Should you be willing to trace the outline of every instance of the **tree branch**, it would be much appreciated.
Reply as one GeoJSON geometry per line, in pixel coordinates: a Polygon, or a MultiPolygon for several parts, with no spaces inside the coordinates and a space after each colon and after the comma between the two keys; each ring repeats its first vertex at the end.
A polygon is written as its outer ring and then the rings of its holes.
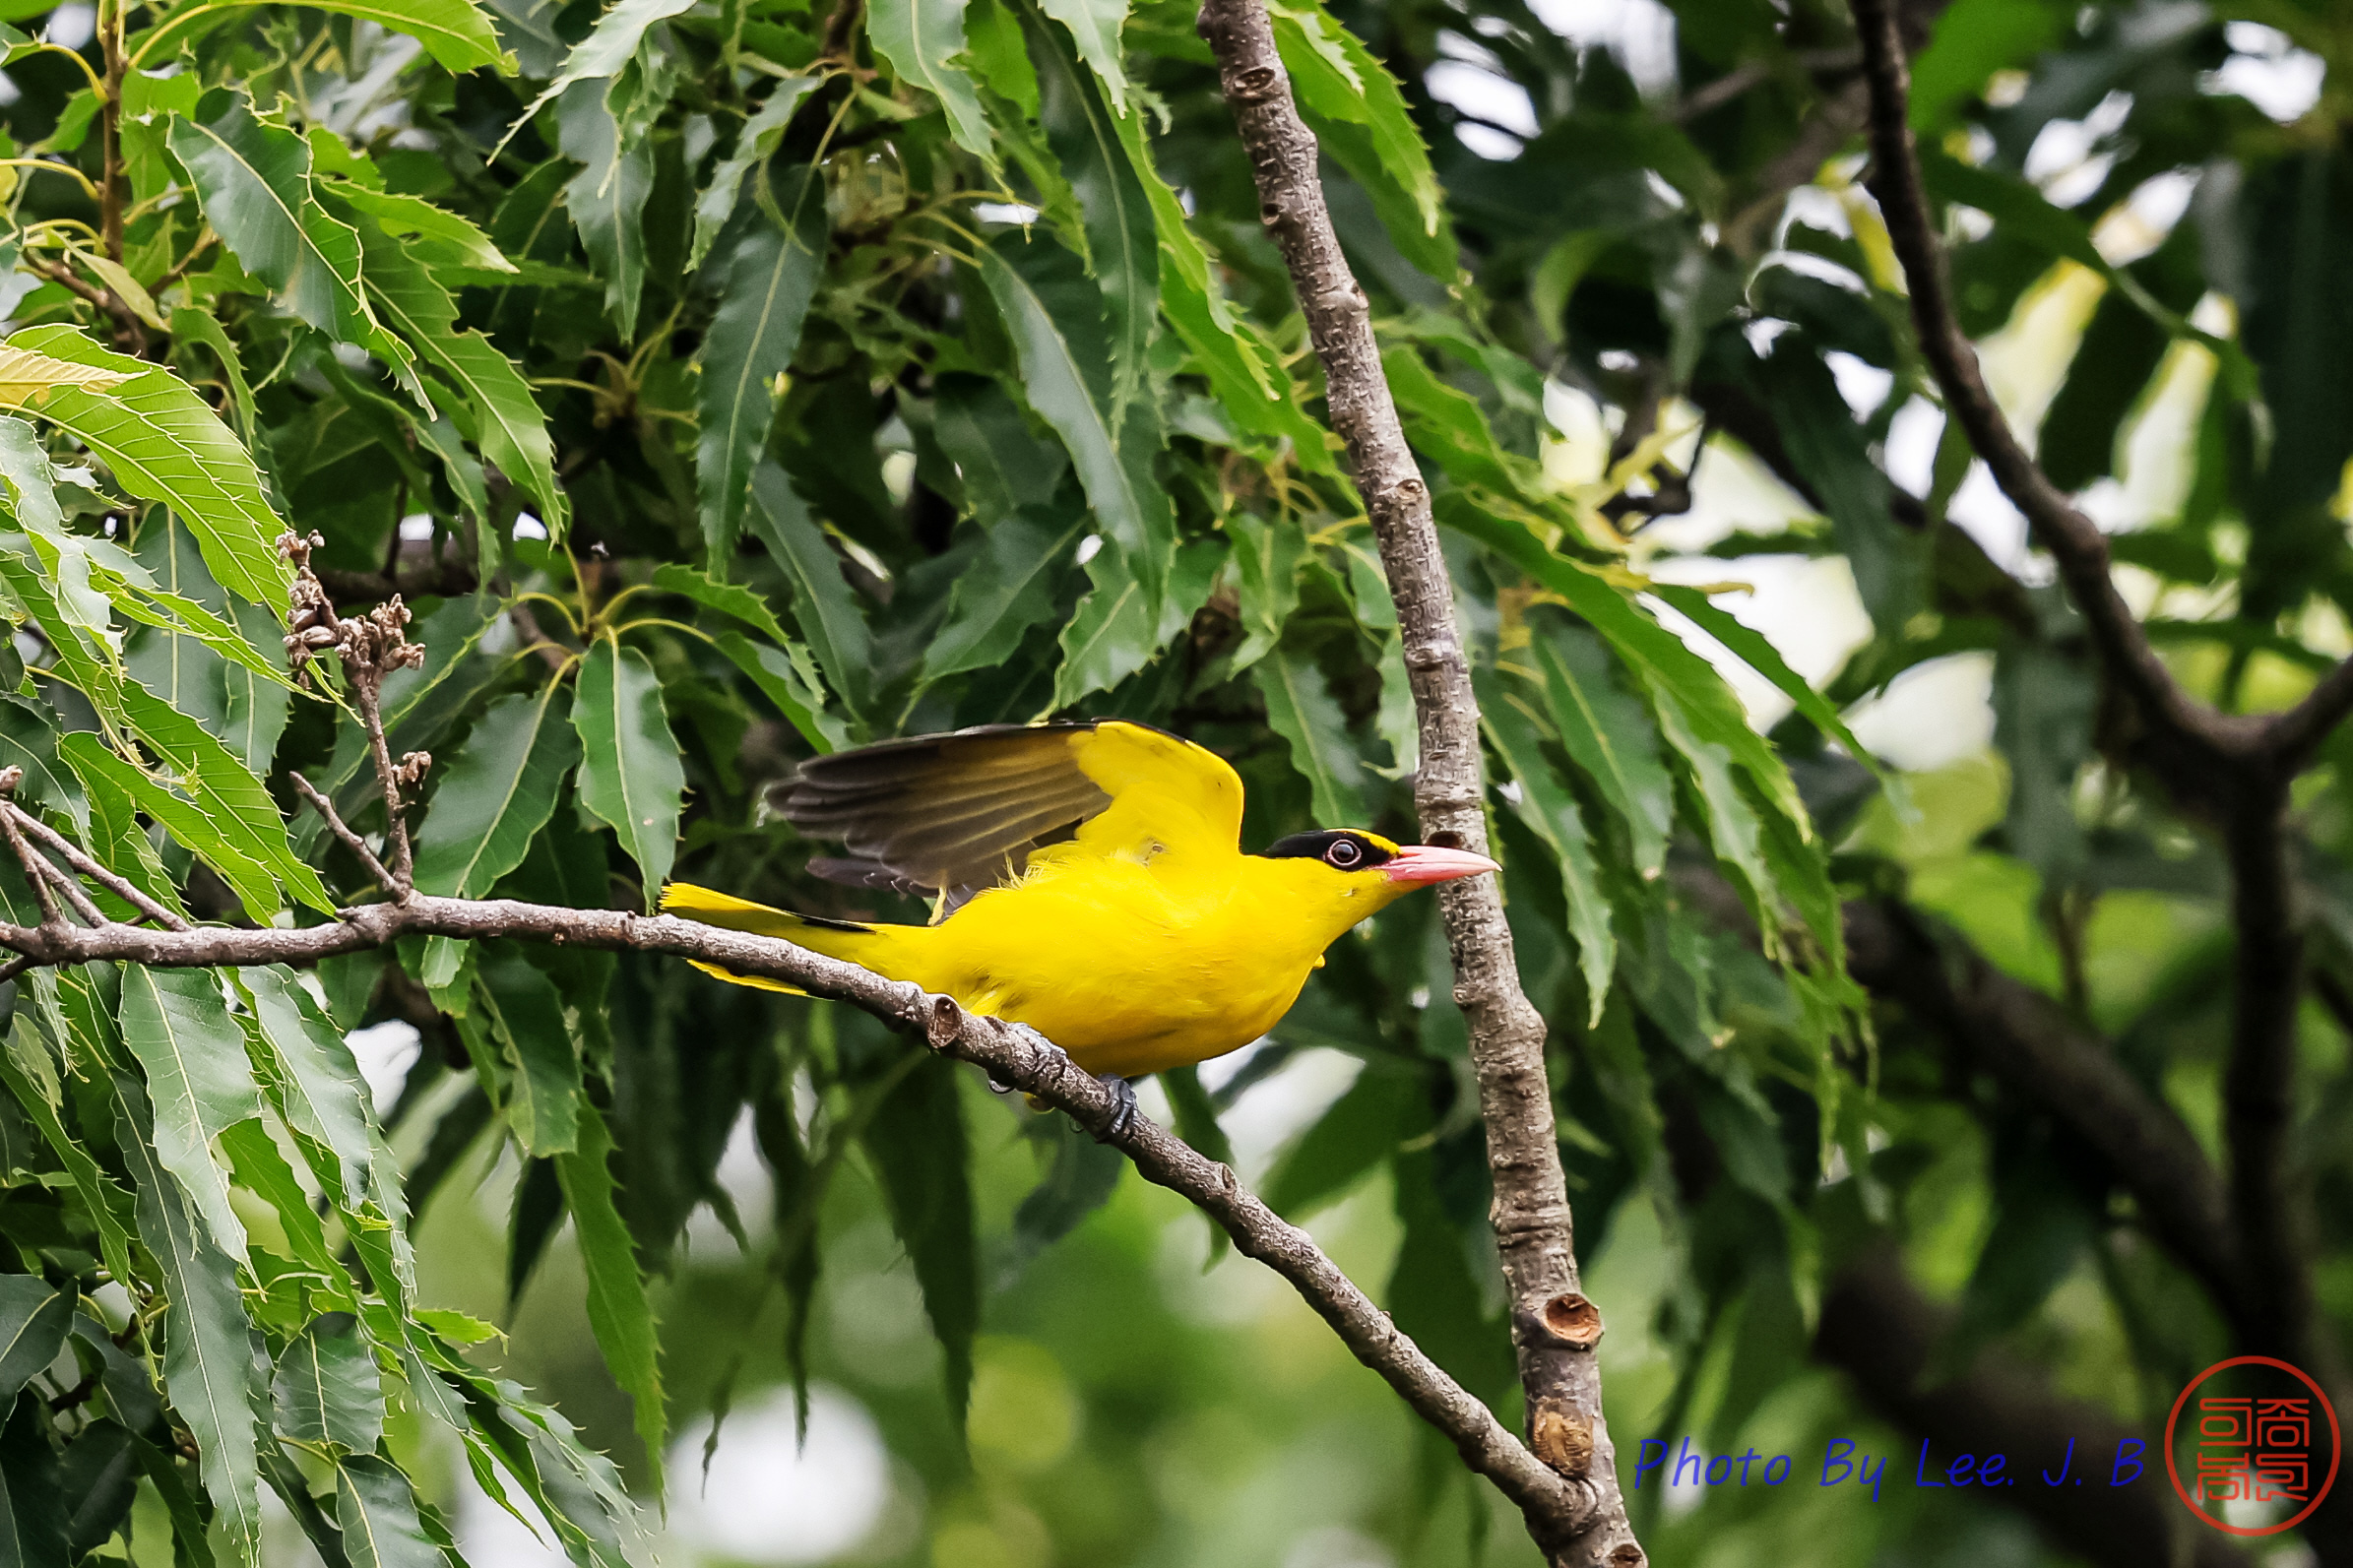
{"type": "Polygon", "coordinates": [[[2011,1484],[1988,1495],[2033,1519],[2057,1544],[2093,1562],[2127,1568],[2169,1563],[2185,1568],[2249,1568],[2250,1559],[2224,1537],[2194,1525],[2170,1501],[2160,1438],[2120,1424],[2105,1411],[2053,1396],[2046,1380],[1984,1357],[1951,1380],[1926,1387],[1922,1380],[1952,1317],[1924,1298],[1906,1280],[1892,1248],[1869,1252],[1839,1274],[1824,1295],[1814,1347],[1817,1358],[1846,1372],[1866,1402],[1886,1418],[1932,1445],[1931,1465],[1939,1468],[1960,1453],[2004,1455],[2011,1484]],[[2109,1485],[2122,1439],[2142,1441],[2140,1477],[2125,1485],[2109,1485]],[[2083,1484],[2045,1486],[2042,1476],[2064,1474],[2063,1467],[2083,1484]]]}
{"type": "MultiPolygon", "coordinates": [[[[1487,847],[1479,719],[1427,486],[1408,448],[1371,331],[1367,303],[1342,253],[1319,184],[1317,144],[1299,115],[1262,0],[1205,0],[1197,26],[1213,51],[1255,181],[1262,220],[1287,263],[1323,371],[1332,424],[1346,442],[1351,470],[1373,527],[1400,623],[1405,662],[1419,717],[1418,816],[1427,840],[1487,847]]],[[[1494,1193],[1493,1221],[1509,1298],[1513,1340],[1533,1432],[1561,1463],[1581,1498],[1575,1530],[1540,1529],[1538,1541],[1560,1564],[1636,1568],[1646,1560],[1627,1524],[1591,1347],[1547,1329],[1571,1299],[1584,1310],[1544,1057],[1545,1023],[1520,990],[1512,942],[1493,878],[1450,883],[1439,895],[1482,1100],[1494,1193]]]]}
{"type": "Polygon", "coordinates": [[[2238,1321],[2245,1278],[2222,1181],[2187,1124],[2137,1083],[2103,1041],[2089,1035],[2049,996],[2005,973],[1975,952],[1938,942],[1910,911],[1897,905],[1857,901],[1844,907],[1850,974],[1876,995],[1899,1003],[1914,1019],[1943,1037],[1963,1060],[1986,1071],[2072,1130],[2103,1157],[2134,1199],[2147,1229],[2208,1289],[2226,1316],[2238,1321]]]}
{"type": "Polygon", "coordinates": [[[2049,553],[2084,620],[2108,680],[2130,701],[2142,728],[2140,754],[2185,800],[2210,803],[2216,786],[2230,790],[2233,762],[2258,755],[2267,728],[2263,721],[2217,712],[2186,694],[2163,663],[2110,576],[2110,553],[2102,532],[2052,483],[2011,430],[1984,382],[1975,352],[1958,326],[1907,119],[1909,68],[1889,0],[1852,0],[1869,88],[1873,171],[1869,181],[1905,273],[1919,345],[1943,393],[1946,407],[2012,504],[2025,516],[2037,543],[2049,553]]]}
{"type": "MultiPolygon", "coordinates": [[[[118,960],[164,969],[277,964],[303,965],[419,935],[475,940],[508,938],[599,950],[663,954],[788,982],[817,996],[843,1001],[924,1035],[933,1049],[978,1066],[1001,1086],[1036,1097],[1104,1138],[1119,1109],[1113,1094],[1033,1030],[964,1013],[952,1000],[783,942],[664,915],[493,901],[447,900],[413,893],[403,901],[359,906],[330,923],[304,927],[151,929],[109,923],[95,928],[0,925],[0,946],[47,967],[118,960]]],[[[1562,1534],[1588,1505],[1579,1487],[1553,1473],[1417,1347],[1301,1230],[1278,1218],[1222,1163],[1214,1163],[1145,1118],[1131,1117],[1127,1129],[1105,1140],[1128,1157],[1147,1179],[1180,1194],[1213,1216],[1242,1252],[1273,1268],[1330,1324],[1350,1349],[1454,1444],[1468,1466],[1493,1480],[1544,1535],[1562,1534]]]]}

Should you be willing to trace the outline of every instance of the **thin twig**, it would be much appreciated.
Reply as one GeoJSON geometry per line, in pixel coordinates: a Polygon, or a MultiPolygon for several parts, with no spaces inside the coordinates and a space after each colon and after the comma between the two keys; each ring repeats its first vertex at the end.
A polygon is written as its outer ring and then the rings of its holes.
{"type": "Polygon", "coordinates": [[[329,829],[357,858],[379,885],[389,890],[392,886],[391,875],[362,837],[346,824],[329,799],[299,773],[289,772],[287,778],[304,799],[318,812],[329,829]]]}
{"type": "Polygon", "coordinates": [[[168,929],[183,930],[191,928],[188,922],[130,882],[99,863],[72,842],[22,808],[13,808],[21,828],[63,855],[75,869],[138,909],[143,916],[168,929]]]}
{"type": "Polygon", "coordinates": [[[33,865],[39,875],[56,888],[88,925],[95,927],[107,923],[107,916],[75,879],[35,850],[33,865]]]}
{"type": "MultiPolygon", "coordinates": [[[[65,922],[52,890],[41,869],[47,862],[33,851],[20,831],[14,811],[0,811],[0,834],[4,834],[11,850],[17,855],[41,909],[44,927],[62,927],[65,922]]],[[[22,771],[13,767],[0,772],[0,790],[11,790],[22,778],[22,771]]],[[[12,976],[16,967],[12,965],[0,972],[0,978],[12,976]]]]}

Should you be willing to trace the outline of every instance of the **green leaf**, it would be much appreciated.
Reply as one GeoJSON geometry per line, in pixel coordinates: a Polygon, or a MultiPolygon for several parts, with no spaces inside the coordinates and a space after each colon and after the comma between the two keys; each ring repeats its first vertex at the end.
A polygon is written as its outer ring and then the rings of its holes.
{"type": "Polygon", "coordinates": [[[816,77],[788,77],[777,83],[759,108],[750,115],[738,132],[732,151],[716,165],[711,181],[696,203],[694,230],[687,263],[689,273],[699,270],[724,226],[735,211],[743,179],[776,153],[801,100],[822,81],[816,77]]]}
{"type": "Polygon", "coordinates": [[[1581,770],[1626,829],[1635,873],[1648,880],[1664,869],[1674,811],[1673,782],[1659,758],[1656,722],[1640,699],[1621,689],[1613,677],[1613,661],[1606,648],[1584,627],[1550,624],[1529,651],[1541,673],[1549,719],[1570,760],[1581,770]]]}
{"type": "Polygon", "coordinates": [[[154,1102],[156,1159],[179,1181],[219,1247],[231,1258],[244,1256],[245,1228],[228,1202],[228,1180],[212,1148],[212,1140],[231,1125],[261,1113],[260,1096],[248,1062],[243,1032],[229,1015],[216,973],[206,970],[155,970],[128,964],[122,972],[121,1023],[124,1041],[143,1069],[154,1102]]]}
{"type": "Polygon", "coordinates": [[[240,355],[216,317],[208,310],[192,307],[174,308],[168,326],[175,345],[197,344],[211,349],[228,382],[231,403],[236,411],[238,432],[249,445],[254,441],[256,422],[253,395],[240,355]]]}
{"type": "Polygon", "coordinates": [[[930,1323],[944,1352],[946,1390],[951,1417],[960,1431],[970,1403],[972,1348],[981,1311],[973,1199],[968,1174],[968,1142],[953,1063],[925,1052],[881,1098],[859,1140],[880,1184],[893,1228],[913,1264],[930,1323]]]}
{"type": "Polygon", "coordinates": [[[286,1439],[315,1447],[334,1446],[349,1454],[373,1454],[382,1435],[386,1405],[372,1349],[353,1315],[337,1311],[312,1319],[278,1357],[273,1389],[275,1430],[286,1439]]]}
{"type": "Polygon", "coordinates": [[[1127,1162],[1118,1150],[1100,1143],[1068,1117],[1049,1114],[1034,1133],[1027,1126],[1024,1133],[1050,1146],[1053,1153],[1047,1170],[1018,1206],[1014,1218],[1009,1274],[1069,1233],[1113,1197],[1127,1162]]]}
{"type": "Polygon", "coordinates": [[[982,521],[992,524],[1026,507],[1049,506],[1069,466],[1058,444],[1034,432],[1029,419],[998,380],[963,373],[948,373],[935,379],[933,431],[942,451],[958,470],[969,508],[982,521]]]}
{"type": "Polygon", "coordinates": [[[1038,0],[1043,10],[1067,30],[1078,54],[1095,73],[1113,109],[1123,116],[1129,113],[1129,90],[1124,71],[1121,33],[1128,14],[1128,0],[1038,0]]]}
{"type": "Polygon", "coordinates": [[[1670,605],[1723,645],[1791,699],[1796,708],[1876,776],[1881,773],[1875,756],[1854,737],[1838,709],[1792,668],[1767,639],[1714,604],[1699,589],[1684,585],[1657,583],[1651,590],[1661,601],[1670,605]]]}
{"type": "MultiPolygon", "coordinates": [[[[295,898],[324,913],[338,907],[312,867],[295,855],[287,839],[286,824],[264,785],[221,740],[134,681],[121,688],[122,705],[136,733],[205,817],[217,842],[250,864],[264,867],[295,898]]],[[[247,903],[256,914],[271,911],[277,901],[266,887],[259,904],[247,903]]],[[[206,853],[204,844],[182,841],[199,853],[206,853]]]]}
{"type": "Polygon", "coordinates": [[[276,551],[276,539],[285,528],[263,495],[260,474],[244,449],[196,393],[166,370],[98,347],[71,326],[51,325],[20,330],[0,352],[0,405],[28,409],[65,429],[100,459],[131,495],[170,506],[195,533],[216,581],[231,595],[262,604],[284,603],[291,574],[276,551]],[[97,383],[56,385],[43,395],[9,397],[9,352],[16,349],[126,377],[108,388],[97,383]]]}
{"type": "MultiPolygon", "coordinates": [[[[390,31],[416,37],[439,64],[455,74],[490,66],[511,74],[513,61],[501,51],[491,20],[469,0],[315,0],[315,9],[376,23],[390,31]]],[[[166,61],[212,28],[264,4],[267,0],[199,0],[174,8],[162,23],[132,39],[136,61],[166,61]]]]}
{"type": "Polygon", "coordinates": [[[579,739],[570,722],[573,703],[561,687],[552,682],[536,693],[507,695],[487,707],[436,786],[431,809],[418,832],[414,877],[417,889],[437,897],[485,898],[497,881],[521,864],[534,839],[555,809],[562,781],[580,759],[579,739]]]}
{"type": "MultiPolygon", "coordinates": [[[[157,1282],[173,1307],[166,1323],[163,1374],[172,1410],[196,1441],[204,1486],[213,1506],[215,1540],[225,1547],[227,1568],[247,1568],[257,1560],[261,1535],[257,1431],[262,1412],[256,1374],[259,1347],[246,1315],[230,1257],[210,1241],[152,1149],[147,1097],[138,1083],[118,1070],[113,1078],[123,1125],[117,1142],[138,1194],[139,1229],[159,1270],[157,1282]]],[[[186,972],[210,981],[205,972],[186,972]]]]}
{"type": "Polygon", "coordinates": [[[583,659],[573,720],[584,749],[578,787],[582,806],[616,830],[624,848],[640,868],[649,909],[668,875],[676,846],[684,781],[679,750],[668,723],[660,680],[646,656],[606,638],[593,646],[583,659]]]}
{"type": "MultiPolygon", "coordinates": [[[[1201,1083],[1195,1066],[1185,1065],[1164,1070],[1159,1075],[1173,1111],[1178,1137],[1207,1159],[1230,1166],[1236,1161],[1230,1141],[1220,1121],[1216,1104],[1201,1083]]],[[[1214,1218],[1204,1215],[1210,1234],[1209,1261],[1214,1265],[1232,1245],[1227,1232],[1214,1218]]]]}
{"type": "Polygon", "coordinates": [[[1510,809],[1554,853],[1569,914],[1568,934],[1576,945],[1590,1007],[1587,1029],[1598,1027],[1616,966],[1616,942],[1610,902],[1601,886],[1597,859],[1574,795],[1541,756],[1539,729],[1530,715],[1543,704],[1543,692],[1480,669],[1475,674],[1484,728],[1519,787],[1510,809]]]}
{"type": "MultiPolygon", "coordinates": [[[[350,180],[335,180],[323,188],[336,199],[356,212],[425,265],[437,269],[473,270],[497,274],[516,274],[518,269],[477,225],[468,219],[417,196],[388,192],[350,180]]],[[[313,138],[324,134],[322,128],[313,128],[313,138]]],[[[357,225],[365,241],[367,226],[357,225]]]]}
{"type": "Polygon", "coordinates": [[[766,602],[756,593],[737,585],[722,582],[696,568],[673,562],[658,567],[649,583],[652,588],[680,596],[747,623],[780,646],[793,642],[766,602]]]}
{"type": "Polygon", "coordinates": [[[613,1145],[602,1114],[584,1098],[579,1105],[579,1149],[556,1157],[558,1173],[574,1224],[588,1280],[588,1311],[592,1329],[615,1381],[633,1400],[636,1432],[642,1437],[658,1495],[661,1489],[666,1419],[655,1319],[639,1274],[629,1233],[614,1205],[614,1185],[608,1163],[613,1145]]]}
{"type": "Polygon", "coordinates": [[[0,1397],[12,1401],[32,1378],[48,1367],[62,1347],[76,1308],[76,1291],[57,1289],[35,1275],[0,1275],[0,1397]]]}
{"type": "MultiPolygon", "coordinates": [[[[606,83],[621,73],[636,57],[648,31],[659,24],[690,9],[695,0],[617,0],[570,52],[558,74],[505,133],[508,140],[549,102],[566,95],[578,98],[583,91],[592,90],[602,104],[606,83]]],[[[559,114],[570,108],[568,101],[559,114]]]]}
{"type": "Polygon", "coordinates": [[[964,20],[967,0],[874,0],[868,11],[867,37],[896,76],[928,92],[942,106],[951,135],[958,144],[993,168],[997,160],[997,147],[969,75],[956,59],[965,49],[964,20]]]}
{"type": "Polygon", "coordinates": [[[525,1151],[536,1158],[568,1153],[578,1148],[582,1077],[581,1057],[565,1022],[563,1001],[552,980],[506,943],[484,950],[478,969],[478,993],[514,1071],[504,1114],[525,1151]]]}
{"type": "Polygon", "coordinates": [[[92,1421],[65,1451],[58,1488],[68,1507],[63,1523],[69,1561],[82,1558],[113,1537],[125,1521],[138,1490],[139,1458],[135,1451],[136,1439],[123,1425],[102,1417],[92,1421]]]}
{"type": "Polygon", "coordinates": [[[24,772],[15,796],[22,802],[64,814],[78,825],[87,821],[88,803],[74,775],[60,766],[56,749],[57,731],[48,715],[29,700],[12,695],[0,695],[0,767],[17,767],[24,772]]]}
{"type": "Polygon", "coordinates": [[[1054,706],[1065,708],[1093,691],[1110,689],[1137,671],[1187,625],[1209,597],[1227,551],[1223,539],[1205,538],[1189,541],[1177,552],[1167,595],[1155,615],[1142,586],[1129,571],[1123,555],[1104,549],[1086,564],[1095,587],[1082,598],[1059,640],[1064,661],[1056,672],[1054,706]]]}
{"type": "Polygon", "coordinates": [[[1285,1149],[1265,1181],[1265,1200],[1279,1215],[1296,1222],[1344,1195],[1363,1175],[1391,1157],[1404,1137],[1404,1121],[1417,1090],[1414,1075],[1377,1062],[1368,1062],[1339,1098],[1285,1149]]]}
{"type": "Polygon", "coordinates": [[[1768,956],[1777,956],[1777,917],[1773,906],[1773,880],[1764,859],[1763,827],[1756,810],[1743,793],[1733,772],[1734,756],[1730,747],[1702,733],[1666,688],[1663,678],[1653,673],[1650,678],[1660,727],[1670,747],[1684,758],[1703,810],[1709,842],[1719,861],[1735,872],[1756,919],[1768,956]]]}
{"type": "Polygon", "coordinates": [[[39,1394],[30,1393],[14,1401],[4,1428],[0,1428],[0,1568],[67,1568],[73,1559],[68,1552],[57,1458],[44,1431],[39,1394]]]}
{"type": "Polygon", "coordinates": [[[823,180],[802,169],[779,187],[775,199],[787,224],[780,229],[764,212],[755,211],[731,257],[724,293],[700,352],[697,483],[706,552],[714,574],[726,572],[742,523],[753,469],[765,447],[774,412],[777,380],[791,364],[826,255],[828,236],[823,180]]]}
{"type": "Polygon", "coordinates": [[[361,231],[368,292],[383,320],[402,335],[436,371],[454,386],[472,413],[473,433],[485,459],[531,493],[551,533],[560,533],[569,521],[569,500],[555,474],[553,446],[543,413],[520,371],[481,332],[456,328],[457,305],[420,261],[394,239],[361,231]]]}
{"type": "MultiPolygon", "coordinates": [[[[101,1259],[114,1279],[132,1278],[130,1256],[132,1198],[97,1164],[85,1142],[68,1131],[61,1116],[65,1101],[57,1063],[34,1030],[32,1007],[21,1007],[0,1057],[0,1078],[67,1169],[85,1210],[95,1223],[101,1259]]],[[[42,991],[37,979],[31,988],[36,997],[42,991]]]]}
{"type": "Polygon", "coordinates": [[[387,1180],[397,1180],[397,1171],[377,1168],[378,1150],[367,1089],[344,1035],[286,967],[240,968],[236,975],[256,1022],[259,1039],[255,1052],[270,1098],[330,1196],[344,1209],[352,1213],[384,1200],[387,1180]]]}
{"type": "Polygon", "coordinates": [[[1363,794],[1363,767],[1341,710],[1313,659],[1280,647],[1250,671],[1266,702],[1269,725],[1287,741],[1295,768],[1310,784],[1316,821],[1334,828],[1367,821],[1363,794]]]}
{"type": "Polygon", "coordinates": [[[1269,523],[1247,512],[1235,511],[1225,518],[1225,531],[1232,541],[1239,582],[1239,608],[1245,639],[1233,655],[1232,668],[1237,674],[1254,664],[1277,645],[1284,625],[1299,602],[1298,570],[1309,552],[1304,531],[1288,516],[1269,523]]]}
{"type": "Polygon", "coordinates": [[[1326,152],[1369,192],[1392,240],[1411,262],[1432,278],[1450,282],[1461,267],[1434,170],[1398,83],[1353,32],[1312,0],[1277,0],[1268,7],[1278,47],[1301,108],[1326,152]]]}
{"type": "Polygon", "coordinates": [[[839,557],[781,467],[764,459],[754,470],[751,487],[755,506],[749,518],[754,530],[795,588],[794,617],[832,689],[840,694],[854,718],[862,723],[869,709],[873,661],[867,625],[856,596],[842,574],[839,557]]]}
{"type": "Polygon", "coordinates": [[[207,814],[162,786],[109,749],[93,732],[77,731],[60,738],[59,754],[79,778],[91,801],[100,856],[114,869],[153,894],[169,884],[135,817],[146,814],[218,872],[249,909],[273,910],[279,902],[268,870],[244,854],[207,814]]]}
{"type": "Polygon", "coordinates": [[[1059,585],[1067,575],[1076,543],[1090,526],[1085,515],[1058,515],[1040,508],[1026,508],[987,528],[977,555],[955,582],[946,622],[926,648],[923,678],[926,684],[969,670],[996,667],[1011,659],[1031,629],[1053,618],[1058,610],[1059,585]]]}
{"type": "Polygon", "coordinates": [[[1059,246],[1006,234],[980,254],[982,273],[1015,345],[1025,397],[1064,441],[1102,531],[1118,545],[1155,619],[1167,585],[1168,562],[1176,531],[1169,497],[1155,480],[1153,460],[1161,444],[1157,420],[1143,402],[1130,408],[1122,425],[1113,404],[1110,350],[1103,327],[1100,293],[1086,279],[1077,259],[1059,246]]]}
{"type": "Polygon", "coordinates": [[[431,1537],[420,1519],[417,1502],[408,1476],[389,1462],[370,1453],[356,1453],[337,1463],[336,1519],[350,1568],[448,1568],[453,1559],[431,1537]]]}
{"type": "Polygon", "coordinates": [[[727,632],[715,640],[715,648],[737,665],[814,749],[823,754],[844,748],[850,740],[848,725],[826,711],[815,669],[801,668],[794,656],[805,657],[796,643],[789,651],[754,644],[737,632],[727,632]]]}
{"type": "MultiPolygon", "coordinates": [[[[596,79],[579,81],[566,90],[559,110],[559,148],[584,168],[565,188],[565,206],[598,274],[605,282],[604,309],[616,319],[623,341],[633,340],[647,263],[643,216],[654,186],[654,157],[649,138],[625,139],[619,121],[606,100],[606,83],[596,79]]],[[[606,20],[630,8],[637,0],[624,0],[606,20]]],[[[656,0],[657,5],[674,5],[678,0],[656,0]]]]}
{"type": "Polygon", "coordinates": [[[171,153],[188,171],[208,220],[250,276],[263,282],[304,322],[342,342],[362,346],[405,375],[413,359],[406,345],[385,332],[370,310],[362,290],[359,233],[321,208],[311,188],[311,148],[304,136],[259,122],[241,96],[205,124],[174,114],[166,134],[171,153]]]}
{"type": "Polygon", "coordinates": [[[1117,50],[1118,24],[1125,16],[1124,0],[1114,0],[1111,14],[1099,20],[1084,0],[1047,0],[1047,9],[1062,19],[1082,47],[1103,48],[1102,24],[1110,28],[1109,70],[1096,54],[1088,54],[1112,99],[1108,101],[1058,30],[1040,26],[1029,31],[1041,85],[1041,113],[1050,151],[1069,183],[1081,213],[1089,266],[1101,288],[1110,356],[1113,417],[1118,420],[1141,387],[1154,331],[1159,293],[1158,241],[1150,201],[1120,137],[1114,105],[1125,103],[1117,50]]]}

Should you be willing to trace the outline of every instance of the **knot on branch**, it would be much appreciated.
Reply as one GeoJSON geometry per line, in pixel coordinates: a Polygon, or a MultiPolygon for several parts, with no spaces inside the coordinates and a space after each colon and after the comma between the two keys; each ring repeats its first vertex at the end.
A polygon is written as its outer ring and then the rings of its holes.
{"type": "Polygon", "coordinates": [[[1262,102],[1273,95],[1280,83],[1280,73],[1271,65],[1258,65],[1241,70],[1234,78],[1230,95],[1249,103],[1262,102]]]}
{"type": "Polygon", "coordinates": [[[926,1021],[926,1039],[932,1049],[943,1050],[953,1042],[961,1032],[963,1017],[961,1009],[951,997],[941,995],[933,998],[930,1004],[926,1021]]]}
{"type": "Polygon", "coordinates": [[[1588,1474],[1595,1446],[1590,1424],[1563,1405],[1548,1402],[1538,1405],[1531,1425],[1532,1448],[1540,1460],[1566,1479],[1581,1479],[1588,1474]]]}

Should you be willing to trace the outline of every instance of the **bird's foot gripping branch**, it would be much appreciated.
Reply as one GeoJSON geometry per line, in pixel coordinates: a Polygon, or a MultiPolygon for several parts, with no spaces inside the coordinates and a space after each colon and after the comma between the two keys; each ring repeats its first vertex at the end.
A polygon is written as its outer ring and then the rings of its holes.
{"type": "MultiPolygon", "coordinates": [[[[1220,1164],[1137,1113],[1126,1085],[1093,1076],[1034,1029],[969,1013],[952,999],[771,937],[657,913],[423,894],[415,889],[405,809],[430,759],[419,753],[392,757],[379,705],[385,676],[421,659],[398,599],[360,616],[338,616],[310,566],[307,542],[288,536],[280,545],[295,568],[286,649],[298,674],[333,653],[365,734],[387,814],[380,844],[349,826],[325,793],[298,777],[290,782],[382,890],[382,899],[349,906],[324,922],[290,927],[195,923],[117,874],[14,797],[22,770],[0,771],[0,826],[40,907],[38,924],[0,924],[0,946],[15,953],[4,973],[119,962],[148,971],[222,969],[252,976],[275,965],[302,967],[412,937],[541,942],[584,950],[661,954],[853,1005],[925,1041],[930,1051],[977,1066],[998,1085],[1064,1113],[1128,1158],[1147,1179],[1177,1193],[1208,1213],[1241,1252],[1281,1274],[1366,1365],[1374,1370],[1522,1510],[1539,1541],[1572,1540],[1594,1518],[1590,1440],[1539,1418],[1533,1451],[1424,1352],[1299,1228],[1285,1222],[1220,1164]]],[[[1578,1297],[1553,1332],[1563,1344],[1589,1351],[1600,1325],[1578,1297]]],[[[473,1388],[457,1361],[411,1367],[426,1387],[473,1388]]]]}

